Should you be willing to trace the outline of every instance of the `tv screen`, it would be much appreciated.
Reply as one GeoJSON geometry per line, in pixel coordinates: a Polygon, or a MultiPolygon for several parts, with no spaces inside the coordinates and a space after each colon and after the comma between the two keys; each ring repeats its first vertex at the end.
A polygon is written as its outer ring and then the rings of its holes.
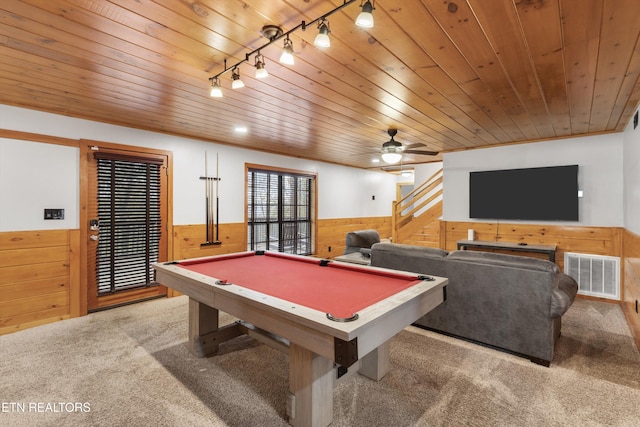
{"type": "Polygon", "coordinates": [[[561,166],[470,172],[469,187],[470,217],[480,219],[553,220],[578,221],[578,165],[561,166]]]}

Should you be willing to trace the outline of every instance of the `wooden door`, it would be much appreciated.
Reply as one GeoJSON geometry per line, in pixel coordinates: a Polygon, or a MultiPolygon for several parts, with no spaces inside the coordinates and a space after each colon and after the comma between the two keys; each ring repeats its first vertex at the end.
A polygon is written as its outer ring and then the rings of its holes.
{"type": "Polygon", "coordinates": [[[87,312],[167,295],[167,288],[155,282],[151,263],[167,260],[169,235],[168,212],[168,176],[169,156],[167,152],[86,141],[81,151],[86,173],[86,199],[81,202],[85,211],[81,216],[83,232],[87,244],[86,258],[87,312]]]}

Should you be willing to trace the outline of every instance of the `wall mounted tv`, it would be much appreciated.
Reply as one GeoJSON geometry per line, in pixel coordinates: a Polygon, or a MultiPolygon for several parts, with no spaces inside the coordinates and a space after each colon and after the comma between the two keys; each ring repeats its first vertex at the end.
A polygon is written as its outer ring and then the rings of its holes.
{"type": "Polygon", "coordinates": [[[578,221],[578,165],[559,166],[470,172],[469,185],[470,218],[485,219],[497,219],[578,221]]]}

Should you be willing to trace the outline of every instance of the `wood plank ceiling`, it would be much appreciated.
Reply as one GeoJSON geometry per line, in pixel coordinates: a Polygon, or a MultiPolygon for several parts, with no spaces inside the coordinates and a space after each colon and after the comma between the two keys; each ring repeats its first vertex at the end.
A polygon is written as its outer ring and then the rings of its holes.
{"type": "MultiPolygon", "coordinates": [[[[623,131],[640,102],[640,8],[637,0],[382,0],[374,2],[375,27],[365,30],[354,25],[360,0],[329,16],[331,47],[320,50],[312,44],[317,32],[316,26],[291,33],[296,64],[286,67],[278,62],[282,44],[280,40],[261,50],[270,77],[256,80],[253,57],[239,67],[244,89],[231,90],[230,72],[221,76],[224,98],[210,98],[208,78],[241,60],[248,53],[268,42],[259,32],[266,23],[280,26],[285,32],[304,21],[310,22],[344,3],[340,1],[300,0],[8,0],[0,2],[0,103],[71,116],[363,168],[373,167],[389,128],[398,128],[396,140],[405,144],[423,143],[422,149],[442,152],[510,143],[623,131]],[[248,132],[240,135],[233,130],[237,126],[247,126],[248,132]]],[[[403,163],[422,163],[442,157],[405,154],[403,163]]]]}

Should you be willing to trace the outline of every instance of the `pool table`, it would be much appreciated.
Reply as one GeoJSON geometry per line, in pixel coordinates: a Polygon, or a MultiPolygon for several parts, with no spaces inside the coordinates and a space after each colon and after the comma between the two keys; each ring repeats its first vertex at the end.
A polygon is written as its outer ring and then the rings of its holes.
{"type": "Polygon", "coordinates": [[[289,393],[287,401],[288,422],[296,426],[326,426],[333,421],[333,382],[351,368],[374,380],[380,380],[389,370],[389,339],[445,300],[447,279],[303,256],[264,251],[255,251],[155,264],[156,281],[189,296],[189,333],[187,346],[198,358],[217,353],[219,343],[246,333],[289,354],[289,393]],[[242,320],[223,327],[219,326],[218,309],[242,320]]]}

